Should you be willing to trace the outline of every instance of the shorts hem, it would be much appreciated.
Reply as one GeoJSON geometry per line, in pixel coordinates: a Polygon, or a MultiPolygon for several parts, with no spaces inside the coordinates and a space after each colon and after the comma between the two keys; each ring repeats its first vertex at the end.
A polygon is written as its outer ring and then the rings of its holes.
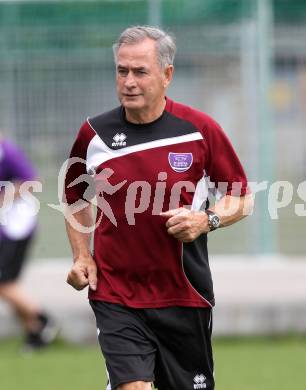
{"type": "Polygon", "coordinates": [[[129,383],[137,381],[150,382],[152,382],[152,384],[155,380],[154,376],[152,377],[136,377],[125,379],[123,379],[113,385],[112,382],[113,381],[110,381],[111,387],[112,390],[115,390],[118,386],[129,383]]]}

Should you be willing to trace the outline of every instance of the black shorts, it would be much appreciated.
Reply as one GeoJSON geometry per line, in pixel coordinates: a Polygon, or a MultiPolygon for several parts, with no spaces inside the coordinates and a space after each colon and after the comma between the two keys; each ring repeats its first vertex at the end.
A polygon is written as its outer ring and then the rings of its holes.
{"type": "Polygon", "coordinates": [[[31,236],[21,240],[13,240],[3,237],[0,241],[0,283],[10,282],[16,280],[20,273],[29,248],[31,242],[33,237],[31,236]]]}
{"type": "Polygon", "coordinates": [[[211,344],[212,320],[212,310],[208,308],[174,307],[154,309],[135,309],[115,304],[107,303],[100,301],[89,301],[92,307],[96,317],[98,337],[102,352],[104,356],[110,382],[107,389],[115,389],[121,384],[136,381],[147,381],[154,382],[155,387],[161,390],[188,390],[199,389],[214,390],[214,384],[212,348],[211,344]]]}

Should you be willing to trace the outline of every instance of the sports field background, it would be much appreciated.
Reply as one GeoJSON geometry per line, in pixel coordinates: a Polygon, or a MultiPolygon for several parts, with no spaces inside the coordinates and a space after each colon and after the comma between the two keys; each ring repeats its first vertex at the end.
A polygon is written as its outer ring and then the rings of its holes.
{"type": "MultiPolygon", "coordinates": [[[[275,390],[283,389],[305,390],[305,376],[304,369],[306,358],[306,342],[305,338],[292,337],[284,339],[218,339],[214,341],[216,372],[216,390],[275,390]]],[[[20,388],[32,390],[68,390],[105,389],[105,375],[104,364],[97,346],[78,347],[59,342],[47,351],[32,355],[20,354],[18,340],[9,340],[1,343],[0,354],[0,366],[1,388],[9,390],[20,390],[20,388]]]]}
{"type": "MultiPolygon", "coordinates": [[[[37,166],[44,191],[37,195],[41,203],[39,216],[40,227],[32,256],[38,265],[38,260],[53,258],[55,266],[64,258],[70,258],[70,250],[66,237],[62,215],[47,206],[58,202],[57,174],[68,153],[77,131],[86,117],[110,109],[117,104],[114,85],[114,71],[111,45],[122,30],[130,24],[156,24],[175,34],[178,46],[175,77],[169,92],[171,98],[196,107],[210,114],[222,125],[232,141],[246,169],[250,181],[260,182],[266,180],[271,184],[279,179],[293,184],[293,199],[290,205],[280,210],[278,220],[272,221],[267,212],[268,191],[257,196],[254,216],[234,226],[217,232],[209,237],[210,252],[217,254],[240,254],[253,255],[272,254],[305,259],[306,247],[306,217],[296,217],[294,210],[295,203],[306,203],[297,196],[297,186],[306,178],[306,147],[305,134],[306,110],[306,0],[34,0],[0,0],[0,130],[23,146],[37,166]]],[[[305,336],[278,338],[273,337],[238,339],[216,339],[214,343],[216,367],[217,390],[276,390],[285,389],[304,390],[306,386],[305,374],[306,346],[305,336]]],[[[48,351],[30,356],[20,354],[20,339],[0,340],[0,390],[66,390],[103,389],[105,377],[103,362],[97,345],[85,346],[70,345],[60,341],[48,351]]],[[[73,327],[77,327],[77,322],[67,309],[67,317],[73,327]]],[[[283,312],[273,307],[275,317],[283,312]]]]}
{"type": "Polygon", "coordinates": [[[57,204],[57,173],[68,153],[77,131],[86,117],[114,107],[117,103],[114,85],[114,71],[111,45],[122,29],[131,24],[158,24],[176,35],[178,47],[175,78],[168,96],[208,112],[219,121],[230,137],[246,169],[250,181],[260,182],[266,180],[271,184],[277,180],[288,181],[293,185],[293,201],[279,212],[280,218],[272,222],[267,211],[268,191],[257,195],[254,216],[232,228],[220,232],[210,238],[210,250],[214,253],[247,253],[252,254],[273,253],[301,255],[306,253],[305,218],[295,216],[294,203],[306,203],[297,197],[297,187],[306,177],[306,144],[305,139],[306,101],[306,3],[302,0],[174,0],[40,1],[0,1],[0,128],[24,147],[37,165],[43,185],[40,216],[41,228],[34,252],[34,258],[66,257],[70,255],[61,215],[47,206],[48,202],[57,204]]]}

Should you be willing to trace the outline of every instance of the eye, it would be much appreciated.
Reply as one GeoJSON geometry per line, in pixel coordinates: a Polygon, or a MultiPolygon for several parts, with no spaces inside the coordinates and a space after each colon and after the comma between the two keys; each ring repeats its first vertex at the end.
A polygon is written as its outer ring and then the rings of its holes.
{"type": "Polygon", "coordinates": [[[120,76],[126,76],[128,73],[129,72],[125,69],[119,68],[117,71],[120,76]]]}
{"type": "Polygon", "coordinates": [[[135,72],[137,75],[145,75],[147,72],[144,70],[140,69],[135,72]]]}

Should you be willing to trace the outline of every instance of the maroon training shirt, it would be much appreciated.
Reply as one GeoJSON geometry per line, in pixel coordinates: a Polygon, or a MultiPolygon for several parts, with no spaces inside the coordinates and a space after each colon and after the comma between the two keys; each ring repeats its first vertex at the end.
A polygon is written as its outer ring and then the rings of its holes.
{"type": "Polygon", "coordinates": [[[221,189],[221,194],[245,195],[247,188],[245,173],[231,144],[219,125],[207,115],[187,106],[176,103],[167,98],[166,108],[161,116],[153,122],[145,124],[130,124],[125,118],[124,110],[121,106],[96,117],[88,119],[81,128],[72,149],[70,157],[77,157],[85,160],[71,165],[66,174],[65,192],[67,203],[72,204],[80,199],[90,198],[94,195],[85,181],[93,181],[99,207],[97,217],[100,221],[94,233],[94,258],[98,267],[98,285],[96,291],[89,291],[89,298],[139,308],[150,308],[174,306],[210,307],[214,305],[213,287],[207,253],[207,235],[203,234],[192,243],[182,243],[168,234],[165,225],[165,218],[158,213],[189,204],[195,211],[207,207],[207,193],[208,179],[221,189]],[[83,174],[84,182],[67,186],[83,174]]]}

